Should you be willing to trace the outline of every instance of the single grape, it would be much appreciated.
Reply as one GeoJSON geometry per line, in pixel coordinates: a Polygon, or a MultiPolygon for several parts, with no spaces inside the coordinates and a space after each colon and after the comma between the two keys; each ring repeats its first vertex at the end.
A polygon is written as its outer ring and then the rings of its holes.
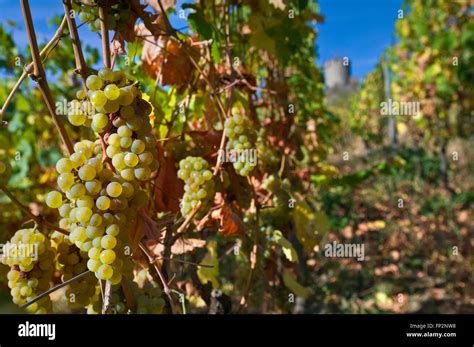
{"type": "Polygon", "coordinates": [[[121,195],[122,193],[122,185],[116,182],[112,182],[108,184],[106,189],[109,196],[115,198],[121,195]]]}
{"type": "Polygon", "coordinates": [[[109,68],[101,68],[103,69],[99,70],[98,74],[101,79],[105,81],[110,81],[112,80],[114,75],[113,76],[113,71],[109,68]]]}
{"type": "Polygon", "coordinates": [[[79,170],[78,174],[82,181],[89,181],[93,180],[96,176],[96,172],[95,168],[89,165],[83,165],[79,170]]]}
{"type": "Polygon", "coordinates": [[[52,191],[48,193],[45,200],[47,205],[51,208],[59,208],[62,204],[62,196],[59,192],[55,191],[52,191]]]}
{"type": "Polygon", "coordinates": [[[104,91],[98,90],[92,93],[90,98],[93,103],[96,107],[102,107],[106,104],[107,100],[107,98],[103,92],[104,91]]]}
{"type": "Polygon", "coordinates": [[[106,96],[109,100],[115,100],[119,97],[120,93],[120,89],[114,84],[110,84],[105,87],[104,92],[106,96]]]}
{"type": "Polygon", "coordinates": [[[94,91],[99,89],[102,87],[103,83],[102,79],[96,75],[90,75],[86,80],[86,85],[89,89],[94,91]]]}
{"type": "Polygon", "coordinates": [[[104,211],[108,209],[110,206],[110,200],[109,198],[105,196],[102,196],[98,198],[96,202],[96,207],[100,210],[104,211]]]}

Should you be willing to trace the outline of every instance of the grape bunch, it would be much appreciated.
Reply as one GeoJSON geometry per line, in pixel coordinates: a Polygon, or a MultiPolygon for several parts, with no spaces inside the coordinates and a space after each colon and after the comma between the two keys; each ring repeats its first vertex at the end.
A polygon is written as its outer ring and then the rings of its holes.
{"type": "MultiPolygon", "coordinates": [[[[17,231],[6,245],[0,258],[1,263],[10,267],[10,270],[7,275],[8,283],[14,303],[18,305],[22,305],[49,289],[49,287],[53,272],[53,265],[55,254],[47,237],[35,229],[22,229],[17,231]]],[[[40,314],[47,313],[52,311],[52,303],[48,295],[25,308],[28,312],[40,314]]]]}
{"type": "MultiPolygon", "coordinates": [[[[64,282],[82,273],[87,270],[87,253],[80,250],[71,242],[68,236],[55,231],[51,234],[51,238],[53,246],[56,250],[56,268],[62,275],[61,280],[64,282]]],[[[70,284],[66,292],[68,306],[72,309],[77,309],[85,307],[91,303],[96,291],[96,286],[97,280],[91,275],[76,280],[70,284]]]]}
{"type": "Polygon", "coordinates": [[[252,126],[249,120],[238,114],[234,114],[233,116],[225,120],[224,125],[228,141],[226,146],[226,150],[233,153],[236,159],[233,163],[234,168],[239,175],[247,177],[256,165],[256,160],[251,163],[250,157],[251,151],[254,150],[253,141],[253,135],[251,132],[252,126]]]}
{"type": "Polygon", "coordinates": [[[134,281],[132,284],[132,289],[135,293],[137,303],[136,314],[158,314],[162,313],[165,303],[162,297],[162,291],[155,283],[151,281],[152,278],[148,272],[148,271],[143,269],[137,272],[135,276],[134,281]]]}
{"type": "MultiPolygon", "coordinates": [[[[107,8],[107,26],[109,30],[121,30],[125,28],[130,18],[130,5],[128,1],[117,1],[119,2],[107,8]]],[[[87,23],[91,31],[96,32],[100,31],[100,22],[97,2],[92,0],[90,5],[85,5],[78,1],[73,1],[73,9],[79,13],[79,18],[82,22],[87,23]]]]}
{"type": "Polygon", "coordinates": [[[134,311],[131,311],[128,307],[128,303],[125,297],[120,290],[120,286],[113,286],[110,300],[111,304],[110,311],[115,314],[127,314],[131,313],[144,314],[161,314],[165,305],[165,302],[162,297],[162,291],[158,286],[149,282],[145,283],[142,288],[134,281],[129,281],[129,287],[130,291],[136,301],[136,307],[134,311]]]}
{"type": "Polygon", "coordinates": [[[201,201],[204,205],[201,211],[205,210],[212,203],[214,195],[214,184],[212,172],[209,170],[210,166],[208,162],[203,158],[189,156],[179,162],[179,169],[177,174],[179,178],[185,182],[184,191],[185,191],[182,199],[181,208],[182,215],[188,215],[196,205],[201,201]]]}
{"type": "Polygon", "coordinates": [[[130,249],[128,235],[128,230],[136,217],[136,211],[143,206],[143,196],[139,194],[140,188],[137,182],[128,182],[103,165],[100,141],[93,142],[84,140],[73,145],[75,152],[68,158],[61,158],[55,166],[59,174],[57,181],[58,185],[66,197],[65,201],[61,192],[55,191],[49,192],[46,198],[46,203],[49,207],[58,209],[61,217],[59,226],[70,231],[69,240],[88,255],[87,268],[95,273],[97,278],[103,280],[109,280],[114,284],[121,283],[124,257],[128,255],[125,251],[130,249]]]}
{"type": "Polygon", "coordinates": [[[124,75],[120,72],[104,68],[99,71],[98,75],[92,75],[87,78],[86,84],[89,89],[88,100],[82,90],[76,94],[80,100],[73,100],[74,104],[81,103],[84,107],[77,107],[80,119],[74,119],[74,125],[90,125],[93,130],[104,136],[107,145],[106,154],[111,160],[114,168],[124,180],[130,182],[135,180],[146,181],[150,179],[153,171],[158,169],[157,153],[155,141],[149,119],[149,115],[151,111],[151,105],[141,97],[139,90],[134,84],[128,82],[124,75]],[[87,113],[82,110],[92,104],[92,111],[88,119],[87,113]]]}
{"type": "Polygon", "coordinates": [[[9,179],[10,179],[11,171],[11,167],[9,161],[5,158],[0,157],[0,185],[6,185],[9,179]]]}
{"type": "Polygon", "coordinates": [[[136,314],[161,314],[165,305],[165,302],[162,297],[162,292],[160,288],[155,284],[149,282],[145,284],[141,289],[133,282],[136,285],[134,286],[137,300],[137,307],[136,314]]]}

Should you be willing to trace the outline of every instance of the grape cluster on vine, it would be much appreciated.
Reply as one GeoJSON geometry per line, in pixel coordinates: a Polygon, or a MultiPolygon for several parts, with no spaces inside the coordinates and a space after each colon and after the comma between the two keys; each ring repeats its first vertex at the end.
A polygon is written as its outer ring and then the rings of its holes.
{"type": "MultiPolygon", "coordinates": [[[[48,238],[36,229],[21,229],[16,232],[8,243],[4,247],[3,252],[0,258],[1,263],[10,267],[7,277],[10,290],[14,303],[18,305],[23,305],[32,300],[45,291],[49,289],[49,285],[53,274],[53,265],[55,253],[51,246],[48,238]]],[[[32,304],[27,307],[28,312],[35,313],[47,313],[52,311],[52,303],[48,295],[32,304]]]]}
{"type": "Polygon", "coordinates": [[[210,165],[204,158],[190,156],[182,160],[179,163],[178,177],[185,182],[184,190],[185,190],[182,200],[181,209],[182,214],[185,215],[189,214],[193,208],[197,206],[201,200],[204,205],[211,203],[214,196],[214,188],[213,173],[209,170],[210,165]]]}
{"type": "MultiPolygon", "coordinates": [[[[119,1],[107,8],[107,26],[109,30],[121,30],[125,28],[130,18],[130,5],[128,1],[119,1]]],[[[73,8],[78,14],[80,20],[85,23],[88,23],[89,29],[94,32],[98,32],[101,28],[101,24],[99,16],[99,8],[97,2],[93,0],[87,5],[79,1],[73,1],[73,8]]]]}
{"type": "Polygon", "coordinates": [[[228,141],[226,145],[227,151],[232,151],[236,159],[233,166],[237,173],[242,176],[248,176],[257,163],[250,160],[249,151],[254,150],[253,140],[252,126],[249,120],[239,114],[234,114],[232,117],[225,120],[224,125],[228,141]]]}

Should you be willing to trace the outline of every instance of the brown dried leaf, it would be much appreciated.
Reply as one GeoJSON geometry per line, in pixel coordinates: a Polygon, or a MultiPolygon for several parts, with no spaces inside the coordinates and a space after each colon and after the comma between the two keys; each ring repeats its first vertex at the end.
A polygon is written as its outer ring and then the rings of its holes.
{"type": "Polygon", "coordinates": [[[245,225],[241,219],[231,208],[224,204],[221,208],[213,212],[211,216],[215,219],[218,219],[220,222],[221,228],[220,226],[219,232],[224,236],[234,236],[241,235],[245,233],[245,225]]]}
{"type": "MultiPolygon", "coordinates": [[[[145,41],[142,52],[142,56],[143,66],[146,72],[153,78],[160,77],[160,81],[162,85],[173,85],[179,87],[187,86],[193,77],[194,67],[190,59],[186,50],[176,39],[167,37],[160,37],[157,43],[153,42],[149,42],[150,38],[145,41]]],[[[195,47],[188,47],[194,60],[197,61],[199,57],[199,48],[195,47]]]]}
{"type": "Polygon", "coordinates": [[[133,253],[135,253],[136,249],[137,249],[138,245],[144,234],[144,230],[145,224],[143,219],[140,216],[136,219],[135,223],[132,228],[130,228],[129,232],[132,248],[133,253]]]}
{"type": "Polygon", "coordinates": [[[175,165],[175,161],[171,154],[165,157],[163,148],[159,144],[157,145],[158,151],[158,158],[160,165],[159,171],[155,181],[155,199],[157,211],[170,211],[175,213],[180,210],[179,203],[184,191],[183,183],[177,176],[177,171],[175,165]]]}
{"type": "Polygon", "coordinates": [[[119,32],[115,32],[115,33],[112,40],[110,48],[111,52],[117,54],[125,54],[125,41],[121,33],[119,32]]]}

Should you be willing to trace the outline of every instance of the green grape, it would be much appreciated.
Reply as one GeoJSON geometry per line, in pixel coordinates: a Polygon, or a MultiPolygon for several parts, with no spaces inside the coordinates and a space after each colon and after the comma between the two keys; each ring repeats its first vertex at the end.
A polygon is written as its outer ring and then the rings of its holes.
{"type": "Polygon", "coordinates": [[[73,113],[68,115],[68,119],[71,124],[75,126],[80,126],[84,124],[85,123],[86,117],[83,113],[73,113]]]}
{"type": "Polygon", "coordinates": [[[112,161],[113,166],[118,170],[122,170],[122,169],[126,168],[125,157],[124,153],[118,153],[113,156],[112,161]]]}
{"type": "Polygon", "coordinates": [[[113,249],[115,246],[117,242],[116,238],[114,236],[110,235],[104,235],[101,240],[101,244],[102,248],[107,249],[113,249]]]}
{"type": "Polygon", "coordinates": [[[85,223],[89,221],[92,215],[92,211],[90,208],[86,207],[79,207],[76,213],[76,217],[79,222],[85,223]]]}
{"type": "Polygon", "coordinates": [[[98,271],[100,266],[101,266],[101,262],[97,260],[91,259],[89,259],[87,263],[87,267],[90,271],[95,272],[97,272],[98,271]]]}
{"type": "Polygon", "coordinates": [[[116,100],[120,95],[120,89],[114,84],[110,84],[105,87],[104,92],[106,96],[109,100],[116,100]]]}
{"type": "Polygon", "coordinates": [[[78,174],[81,180],[85,181],[89,181],[93,180],[96,176],[96,172],[95,168],[91,166],[86,164],[79,169],[78,174]]]}
{"type": "MultiPolygon", "coordinates": [[[[93,91],[98,90],[102,87],[103,83],[102,79],[100,78],[96,75],[90,75],[86,80],[86,85],[88,89],[93,90],[93,91]]],[[[93,102],[95,103],[94,100],[93,102]]]]}
{"type": "Polygon", "coordinates": [[[78,199],[85,195],[86,194],[86,190],[84,184],[80,183],[77,183],[73,185],[67,193],[70,197],[72,199],[78,199]]]}
{"type": "Polygon", "coordinates": [[[119,226],[116,224],[112,224],[108,226],[105,232],[106,232],[107,235],[116,236],[119,234],[120,230],[119,226]]]}
{"type": "Polygon", "coordinates": [[[141,165],[149,165],[151,164],[153,160],[153,155],[149,152],[147,151],[140,154],[139,155],[139,160],[141,165]]]}
{"type": "Polygon", "coordinates": [[[71,187],[74,183],[75,179],[74,180],[74,175],[71,173],[64,173],[59,175],[57,181],[58,185],[61,189],[63,192],[67,192],[71,187]]]}
{"type": "MultiPolygon", "coordinates": [[[[122,109],[126,108],[127,109],[134,111],[133,107],[128,106],[132,103],[134,99],[134,95],[132,91],[129,87],[122,87],[124,88],[120,88],[120,95],[118,99],[120,105],[125,106],[122,109]]],[[[132,117],[133,114],[128,115],[132,117]]]]}
{"type": "Polygon", "coordinates": [[[132,138],[130,137],[121,137],[120,142],[120,146],[123,148],[129,148],[131,146],[132,142],[132,138]]]}
{"type": "Polygon", "coordinates": [[[109,249],[104,249],[100,254],[100,259],[103,264],[108,264],[108,265],[112,264],[115,260],[116,259],[116,255],[114,251],[109,249]]]}
{"type": "Polygon", "coordinates": [[[134,174],[135,178],[142,181],[150,179],[151,174],[151,170],[147,167],[138,167],[134,169],[134,174]]]}
{"type": "Polygon", "coordinates": [[[87,159],[85,155],[83,153],[79,152],[75,152],[69,158],[73,165],[73,168],[76,168],[84,164],[87,159]]]}
{"type": "Polygon", "coordinates": [[[91,217],[89,223],[90,221],[90,225],[97,227],[101,225],[103,221],[103,217],[99,214],[98,213],[94,213],[91,217]]]}
{"type": "Polygon", "coordinates": [[[102,129],[106,128],[109,122],[108,118],[105,114],[101,113],[98,113],[94,115],[92,121],[92,125],[96,127],[98,129],[102,129]]]}
{"type": "Polygon", "coordinates": [[[127,181],[132,181],[135,179],[134,170],[130,168],[126,168],[120,171],[120,173],[121,177],[127,181]]]}
{"type": "Polygon", "coordinates": [[[109,209],[110,205],[110,200],[109,198],[105,196],[100,196],[96,201],[96,205],[98,209],[104,211],[108,209],[109,209]]]}
{"type": "Polygon", "coordinates": [[[128,126],[122,125],[124,126],[120,126],[117,130],[117,134],[121,137],[131,137],[132,135],[132,130],[127,127],[128,126]]]}
{"type": "Polygon", "coordinates": [[[120,145],[120,136],[118,134],[114,133],[115,134],[111,134],[108,138],[108,144],[115,147],[119,147],[120,145]]]}
{"type": "Polygon", "coordinates": [[[106,113],[115,113],[119,110],[120,106],[118,102],[119,101],[113,100],[109,100],[105,103],[104,107],[104,111],[105,109],[106,113]]]}
{"type": "Polygon", "coordinates": [[[102,264],[97,270],[96,274],[97,278],[103,280],[107,280],[111,278],[113,274],[113,270],[111,266],[106,264],[102,264]]]}
{"type": "Polygon", "coordinates": [[[71,208],[70,204],[64,203],[66,204],[61,205],[58,210],[61,217],[67,218],[69,215],[72,208],[71,208]]]}
{"type": "Polygon", "coordinates": [[[120,153],[120,148],[119,148],[112,146],[108,146],[106,150],[106,153],[109,158],[113,158],[116,154],[120,153]]]}
{"type": "Polygon", "coordinates": [[[52,191],[48,193],[45,200],[47,205],[51,208],[59,208],[62,204],[62,194],[56,191],[52,191]]]}
{"type": "Polygon", "coordinates": [[[129,167],[135,167],[139,163],[139,159],[137,155],[134,153],[133,153],[130,152],[126,154],[124,158],[125,164],[129,167]]]}
{"type": "Polygon", "coordinates": [[[99,70],[98,74],[101,79],[105,81],[111,81],[113,78],[113,72],[111,69],[107,68],[101,68],[103,69],[99,70]]]}
{"type": "Polygon", "coordinates": [[[104,91],[98,90],[92,93],[90,98],[93,103],[96,107],[102,107],[106,104],[107,100],[107,98],[103,92],[104,91]]]}
{"type": "Polygon", "coordinates": [[[87,182],[85,182],[85,186],[87,193],[92,195],[96,195],[101,191],[102,187],[102,185],[100,181],[96,179],[92,180],[87,182]]]}
{"type": "Polygon", "coordinates": [[[101,250],[99,248],[93,247],[88,251],[88,257],[91,259],[98,261],[100,260],[101,250]]]}
{"type": "Polygon", "coordinates": [[[139,139],[134,139],[131,146],[131,151],[137,155],[143,153],[146,147],[144,141],[143,141],[139,139]]]}
{"type": "Polygon", "coordinates": [[[109,183],[106,189],[109,196],[115,198],[121,195],[122,193],[122,185],[116,182],[112,182],[110,183],[109,183]]]}

